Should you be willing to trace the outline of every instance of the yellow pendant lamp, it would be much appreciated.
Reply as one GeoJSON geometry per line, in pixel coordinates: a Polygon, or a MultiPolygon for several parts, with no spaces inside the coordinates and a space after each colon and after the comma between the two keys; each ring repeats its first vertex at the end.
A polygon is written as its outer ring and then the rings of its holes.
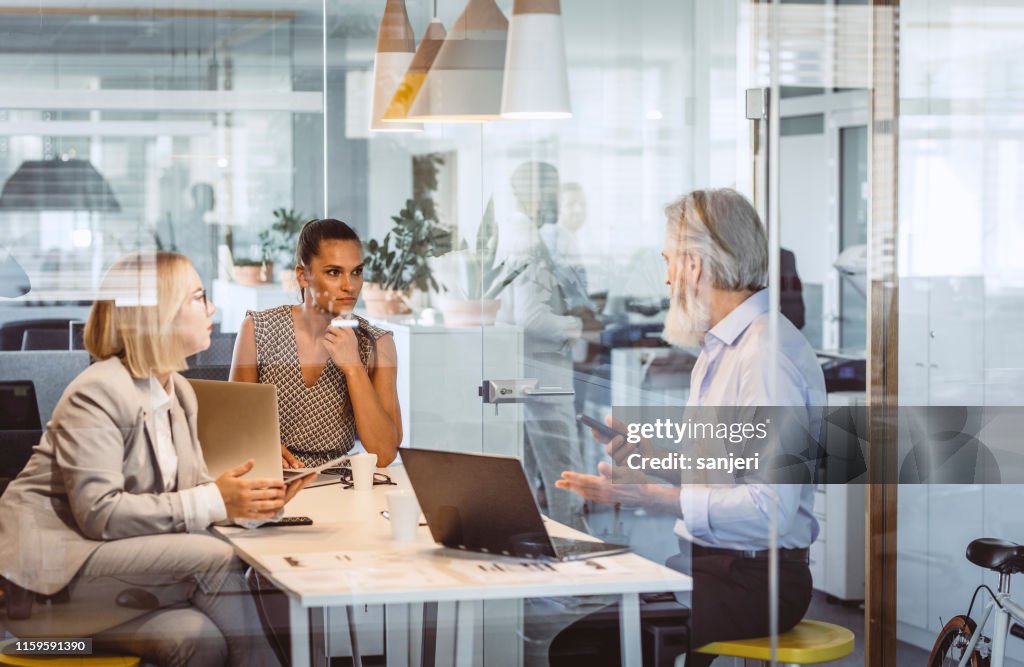
{"type": "Polygon", "coordinates": [[[370,130],[375,131],[422,131],[422,125],[417,123],[387,124],[383,122],[383,117],[388,106],[414,57],[415,41],[411,25],[407,14],[404,0],[388,0],[379,29],[377,47],[374,60],[374,89],[371,113],[370,130]]]}
{"type": "Polygon", "coordinates": [[[509,32],[501,110],[502,117],[513,119],[558,119],[571,117],[565,49],[559,0],[515,0],[509,32]]]}
{"type": "Polygon", "coordinates": [[[499,119],[508,27],[508,21],[493,0],[468,0],[466,7],[444,40],[418,94],[414,100],[407,116],[409,120],[440,122],[475,122],[499,119]]]}
{"type": "Polygon", "coordinates": [[[383,122],[388,123],[409,123],[408,114],[423,85],[425,79],[446,37],[446,31],[442,23],[435,15],[428,25],[423,37],[410,65],[383,115],[383,122]]]}

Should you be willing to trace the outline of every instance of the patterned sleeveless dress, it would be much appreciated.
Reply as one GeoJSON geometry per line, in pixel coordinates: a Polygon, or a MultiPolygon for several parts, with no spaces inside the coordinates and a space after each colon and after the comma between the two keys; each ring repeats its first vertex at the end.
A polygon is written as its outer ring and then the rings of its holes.
{"type": "MultiPolygon", "coordinates": [[[[330,358],[313,387],[305,386],[298,355],[291,306],[285,305],[262,311],[247,311],[254,323],[259,383],[276,385],[277,391],[281,439],[283,444],[307,466],[319,465],[348,452],[353,446],[356,433],[353,409],[349,397],[346,379],[330,358]]],[[[359,323],[356,333],[362,364],[369,370],[376,362],[376,340],[392,332],[371,325],[365,319],[356,317],[359,323]]]]}

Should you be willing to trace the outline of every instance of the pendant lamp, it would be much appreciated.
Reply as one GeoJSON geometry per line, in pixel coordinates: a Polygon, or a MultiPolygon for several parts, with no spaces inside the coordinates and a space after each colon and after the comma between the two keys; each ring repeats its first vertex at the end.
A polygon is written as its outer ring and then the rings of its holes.
{"type": "Polygon", "coordinates": [[[415,42],[413,31],[407,14],[404,0],[388,0],[379,29],[377,45],[374,61],[374,92],[371,112],[370,129],[374,131],[422,131],[422,124],[385,124],[382,120],[384,113],[414,56],[415,42]]]}
{"type": "Polygon", "coordinates": [[[513,119],[555,119],[571,117],[565,49],[559,0],[515,0],[509,32],[501,110],[502,117],[513,119]]]}
{"type": "Polygon", "coordinates": [[[0,197],[0,209],[30,211],[84,211],[121,212],[121,207],[107,181],[87,159],[51,160],[31,160],[23,162],[4,185],[0,197]]]}
{"type": "Polygon", "coordinates": [[[408,114],[410,120],[442,122],[469,122],[500,119],[500,102],[509,22],[493,0],[469,0],[463,12],[446,37],[408,114]]]}
{"type": "Polygon", "coordinates": [[[410,110],[422,87],[427,74],[436,58],[446,36],[446,31],[441,21],[435,16],[428,25],[411,63],[391,101],[383,115],[383,122],[388,123],[409,123],[408,116],[410,110]]]}

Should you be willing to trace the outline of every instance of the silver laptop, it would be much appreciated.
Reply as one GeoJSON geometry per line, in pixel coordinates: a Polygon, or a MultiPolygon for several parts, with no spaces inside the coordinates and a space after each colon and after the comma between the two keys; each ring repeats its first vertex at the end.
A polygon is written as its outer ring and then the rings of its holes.
{"type": "Polygon", "coordinates": [[[199,440],[210,475],[214,478],[252,458],[255,466],[247,476],[253,478],[282,479],[281,455],[276,387],[272,385],[189,379],[198,400],[197,428],[199,440]]]}
{"type": "Polygon", "coordinates": [[[518,557],[569,561],[629,551],[628,546],[589,540],[580,540],[552,537],[548,533],[519,460],[511,457],[400,448],[402,461],[435,541],[451,548],[518,557]]]}
{"type": "MultiPolygon", "coordinates": [[[[345,461],[343,457],[314,468],[282,470],[278,410],[275,385],[190,379],[198,401],[197,427],[199,440],[210,475],[214,478],[252,458],[255,465],[246,477],[280,479],[289,482],[310,474],[338,466],[345,461]]],[[[339,481],[338,476],[322,475],[309,486],[316,486],[339,481]]]]}

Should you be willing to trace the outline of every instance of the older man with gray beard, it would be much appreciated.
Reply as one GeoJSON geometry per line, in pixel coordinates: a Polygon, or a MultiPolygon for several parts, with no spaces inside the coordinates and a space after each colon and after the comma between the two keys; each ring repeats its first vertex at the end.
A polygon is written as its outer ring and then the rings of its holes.
{"type": "MultiPolygon", "coordinates": [[[[745,410],[786,405],[786,412],[806,433],[818,434],[825,391],[823,376],[811,346],[787,318],[777,317],[777,332],[772,336],[767,283],[768,248],[765,232],[755,210],[745,198],[731,190],[692,191],[668,207],[664,255],[672,298],[663,336],[673,345],[702,347],[691,375],[688,410],[713,407],[745,410]]],[[[772,529],[772,511],[776,511],[776,536],[779,549],[778,630],[782,633],[800,622],[811,600],[811,583],[807,551],[820,530],[812,514],[814,491],[810,483],[776,484],[770,477],[733,484],[613,484],[610,464],[601,463],[598,476],[566,471],[557,485],[593,501],[649,508],[675,516],[681,556],[675,558],[694,578],[689,617],[690,647],[695,648],[714,641],[766,636],[770,633],[770,610],[768,560],[772,529]]],[[[655,457],[662,452],[647,440],[633,445],[618,437],[607,443],[607,451],[617,462],[636,452],[655,457]]],[[[711,664],[715,657],[696,653],[687,656],[686,667],[711,664]]],[[[573,632],[571,628],[555,639],[555,648],[573,632]]],[[[617,656],[619,652],[606,645],[603,655],[617,656]]],[[[623,426],[609,418],[609,424],[624,432],[623,426]]]]}

